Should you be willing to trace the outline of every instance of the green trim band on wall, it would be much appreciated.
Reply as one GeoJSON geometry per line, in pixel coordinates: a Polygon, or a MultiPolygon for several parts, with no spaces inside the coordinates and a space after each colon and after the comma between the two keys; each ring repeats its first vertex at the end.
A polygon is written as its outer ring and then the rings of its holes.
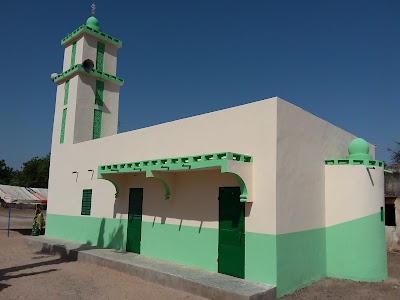
{"type": "Polygon", "coordinates": [[[351,159],[327,159],[329,160],[325,160],[325,165],[357,165],[374,166],[383,167],[384,165],[383,161],[373,160],[352,159],[351,159]]]}
{"type": "Polygon", "coordinates": [[[101,138],[102,120],[102,111],[98,109],[95,109],[94,112],[93,130],[93,139],[96,139],[101,138]]]}
{"type": "Polygon", "coordinates": [[[69,86],[70,81],[68,79],[65,83],[64,88],[64,105],[67,105],[68,103],[69,86]]]}
{"type": "Polygon", "coordinates": [[[63,144],[64,142],[65,130],[66,122],[67,112],[67,108],[65,108],[63,109],[62,118],[61,128],[60,137],[60,144],[63,144]]]}
{"type": "Polygon", "coordinates": [[[110,82],[115,83],[121,86],[124,84],[124,80],[121,78],[102,72],[95,70],[90,71],[92,72],[86,72],[82,66],[83,65],[79,64],[66,71],[57,75],[54,80],[55,83],[61,83],[65,81],[63,80],[67,80],[79,72],[89,75],[101,80],[106,80],[110,82]]]}
{"type": "Polygon", "coordinates": [[[72,46],[71,58],[70,67],[71,68],[75,65],[76,51],[76,42],[74,42],[72,46]]]}
{"type": "Polygon", "coordinates": [[[99,80],[96,80],[96,86],[95,99],[95,103],[96,105],[103,106],[104,102],[103,100],[104,98],[104,82],[99,80]]]}
{"type": "Polygon", "coordinates": [[[105,44],[99,41],[97,43],[96,63],[96,70],[102,72],[104,71],[104,60],[105,44]]]}
{"type": "Polygon", "coordinates": [[[220,167],[222,173],[227,173],[233,176],[238,183],[241,189],[240,202],[248,202],[248,191],[244,180],[237,174],[230,172],[228,166],[228,161],[234,161],[246,163],[252,163],[253,159],[251,156],[229,152],[225,152],[221,153],[217,153],[200,155],[183,157],[158,159],[146,161],[133,162],[99,166],[98,169],[98,178],[101,178],[101,175],[105,174],[146,172],[146,177],[152,177],[159,180],[163,185],[166,191],[165,198],[166,200],[170,199],[171,190],[167,182],[163,179],[156,176],[152,176],[152,171],[168,171],[187,170],[200,169],[214,167],[220,167]]]}
{"type": "Polygon", "coordinates": [[[199,169],[213,167],[222,167],[226,168],[225,166],[229,160],[237,161],[245,163],[249,163],[253,162],[253,158],[251,156],[229,152],[225,152],[221,153],[216,153],[182,157],[158,159],[116,164],[98,166],[98,175],[107,174],[129,172],[161,171],[169,171],[199,169]]]}
{"type": "Polygon", "coordinates": [[[82,25],[79,27],[71,33],[61,40],[61,45],[64,45],[78,37],[82,34],[86,33],[95,37],[111,44],[117,47],[118,48],[122,47],[122,41],[109,35],[85,25],[82,25]]]}

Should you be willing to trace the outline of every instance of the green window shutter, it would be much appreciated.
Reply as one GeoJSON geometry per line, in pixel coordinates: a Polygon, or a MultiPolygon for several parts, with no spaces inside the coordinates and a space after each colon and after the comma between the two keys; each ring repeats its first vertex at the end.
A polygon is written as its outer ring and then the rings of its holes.
{"type": "Polygon", "coordinates": [[[97,44],[97,48],[96,65],[96,70],[102,72],[103,72],[104,68],[104,60],[105,44],[101,42],[98,41],[97,44]]]}
{"type": "Polygon", "coordinates": [[[95,109],[94,112],[93,132],[93,139],[97,139],[101,137],[102,121],[102,111],[97,109],[95,109]]]}
{"type": "Polygon", "coordinates": [[[83,191],[82,198],[82,202],[81,215],[90,215],[91,211],[92,192],[92,190],[90,189],[86,189],[84,190],[83,191]]]}
{"type": "Polygon", "coordinates": [[[95,100],[95,104],[102,106],[104,102],[103,103],[104,89],[104,82],[102,81],[96,80],[96,85],[95,100]]]}
{"type": "Polygon", "coordinates": [[[61,128],[60,139],[60,144],[63,144],[64,142],[65,128],[66,124],[67,108],[65,108],[63,109],[62,120],[61,128]]]}
{"type": "Polygon", "coordinates": [[[64,105],[67,105],[68,103],[69,86],[69,81],[68,79],[65,83],[64,88],[64,105]]]}
{"type": "Polygon", "coordinates": [[[71,61],[70,69],[71,68],[74,66],[75,66],[76,49],[76,42],[74,42],[72,46],[71,61]]]}

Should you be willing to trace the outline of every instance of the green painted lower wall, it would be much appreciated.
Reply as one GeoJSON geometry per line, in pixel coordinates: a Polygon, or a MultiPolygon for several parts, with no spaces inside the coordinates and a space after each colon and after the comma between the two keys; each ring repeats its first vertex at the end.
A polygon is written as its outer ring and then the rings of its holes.
{"type": "Polygon", "coordinates": [[[277,235],[277,296],[279,297],[292,292],[324,277],[329,277],[362,281],[378,281],[387,279],[387,260],[384,221],[381,220],[381,214],[377,213],[372,215],[325,228],[277,235]]]}
{"type": "Polygon", "coordinates": [[[142,229],[141,254],[147,256],[175,262],[197,267],[214,272],[218,271],[217,259],[218,253],[218,229],[203,228],[188,226],[184,226],[146,222],[142,222],[142,229]]]}
{"type": "Polygon", "coordinates": [[[292,292],[326,276],[326,262],[325,233],[325,228],[277,235],[277,295],[278,297],[292,292]]]}
{"type": "MultiPolygon", "coordinates": [[[[375,281],[387,279],[387,268],[384,223],[377,214],[326,228],[276,235],[261,234],[246,232],[246,251],[245,278],[252,281],[270,284],[277,286],[277,296],[281,296],[292,292],[326,276],[340,278],[345,278],[364,281],[375,281]]],[[[214,229],[147,222],[143,222],[142,229],[141,254],[147,256],[189,265],[214,272],[218,271],[218,230],[214,229]]],[[[127,220],[99,218],[87,216],[70,216],[47,214],[46,235],[62,239],[125,251],[126,244],[127,220]]]]}
{"type": "Polygon", "coordinates": [[[51,214],[47,214],[46,219],[46,236],[88,244],[95,246],[125,250],[126,244],[127,220],[121,219],[98,218],[87,216],[71,216],[51,214]]]}
{"type": "Polygon", "coordinates": [[[331,277],[358,280],[359,281],[379,281],[388,278],[387,267],[387,262],[386,243],[384,221],[381,220],[381,214],[377,213],[366,217],[332,226],[326,229],[327,265],[327,276],[331,277]]]}
{"type": "MultiPolygon", "coordinates": [[[[213,272],[218,272],[218,230],[214,229],[147,222],[142,222],[141,254],[147,256],[184,264],[204,269],[213,272]]],[[[48,214],[47,218],[46,235],[52,237],[89,244],[96,246],[125,250],[126,244],[127,220],[106,219],[87,216],[71,216],[48,214]]],[[[276,236],[256,233],[246,232],[246,256],[245,277],[249,280],[276,285],[276,236]]]]}
{"type": "MultiPolygon", "coordinates": [[[[218,229],[213,229],[146,222],[142,222],[141,254],[147,256],[180,263],[197,267],[213,272],[217,272],[218,268],[217,262],[218,250],[218,229]]],[[[87,216],[68,216],[64,215],[48,214],[46,222],[46,236],[53,237],[88,244],[96,246],[117,249],[126,251],[127,219],[119,219],[99,218],[87,216]]]]}
{"type": "Polygon", "coordinates": [[[252,281],[271,284],[272,285],[276,285],[277,281],[277,259],[276,244],[277,236],[275,235],[262,234],[258,233],[246,232],[246,237],[245,244],[246,242],[245,265],[245,278],[252,281]]]}

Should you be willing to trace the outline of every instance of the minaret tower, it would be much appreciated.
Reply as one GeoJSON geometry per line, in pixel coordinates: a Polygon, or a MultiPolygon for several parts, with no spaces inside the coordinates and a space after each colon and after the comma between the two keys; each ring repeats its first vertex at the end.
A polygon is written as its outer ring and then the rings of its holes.
{"type": "Polygon", "coordinates": [[[52,76],[52,80],[57,84],[56,104],[53,131],[52,150],[69,145],[116,134],[118,125],[119,90],[124,83],[123,79],[116,77],[117,51],[122,45],[121,41],[103,32],[99,26],[99,22],[95,16],[95,5],[92,4],[92,15],[87,19],[86,24],[81,26],[61,40],[61,44],[65,47],[63,69],[62,73],[52,76]]]}

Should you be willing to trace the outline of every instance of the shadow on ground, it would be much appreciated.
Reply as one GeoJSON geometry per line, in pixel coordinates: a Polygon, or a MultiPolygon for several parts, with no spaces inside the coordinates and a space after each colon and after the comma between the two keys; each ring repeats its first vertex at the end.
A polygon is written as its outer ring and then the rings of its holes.
{"type": "MultiPolygon", "coordinates": [[[[5,283],[5,281],[28,276],[32,276],[59,271],[56,267],[57,265],[73,261],[77,261],[80,250],[81,251],[97,248],[113,248],[119,249],[123,247],[124,241],[124,226],[121,224],[110,233],[111,234],[106,235],[105,230],[105,221],[104,217],[99,228],[97,239],[93,241],[88,241],[84,244],[74,249],[66,249],[64,245],[51,245],[45,244],[35,252],[36,256],[32,259],[44,259],[55,255],[54,259],[44,261],[6,268],[0,270],[0,292],[10,286],[9,282],[5,283]],[[45,267],[51,266],[51,268],[43,271],[34,271],[33,268],[41,267],[45,267]]],[[[32,229],[12,228],[10,231],[19,233],[20,235],[29,236],[31,235],[32,229]]],[[[7,229],[0,229],[0,231],[7,232],[7,229]]]]}
{"type": "Polygon", "coordinates": [[[24,265],[7,268],[0,270],[0,291],[12,285],[6,284],[2,281],[6,281],[11,279],[29,276],[34,276],[40,274],[48,273],[53,272],[59,270],[54,268],[49,270],[34,272],[29,272],[17,274],[12,274],[10,273],[18,272],[30,269],[37,267],[47,266],[52,265],[56,265],[65,262],[62,258],[58,258],[53,260],[24,265]]]}
{"type": "Polygon", "coordinates": [[[3,282],[12,279],[19,278],[28,276],[32,276],[58,271],[59,269],[54,268],[42,271],[32,272],[34,271],[16,274],[11,274],[13,273],[27,270],[32,269],[37,267],[50,266],[56,266],[60,264],[72,261],[76,261],[78,256],[79,251],[85,250],[94,248],[89,245],[82,245],[76,249],[72,249],[68,250],[62,245],[57,245],[51,246],[47,245],[43,245],[43,247],[38,251],[34,254],[41,254],[33,259],[40,259],[48,257],[50,255],[55,255],[60,256],[56,258],[51,260],[34,263],[6,268],[0,270],[0,291],[12,285],[3,282]]]}

